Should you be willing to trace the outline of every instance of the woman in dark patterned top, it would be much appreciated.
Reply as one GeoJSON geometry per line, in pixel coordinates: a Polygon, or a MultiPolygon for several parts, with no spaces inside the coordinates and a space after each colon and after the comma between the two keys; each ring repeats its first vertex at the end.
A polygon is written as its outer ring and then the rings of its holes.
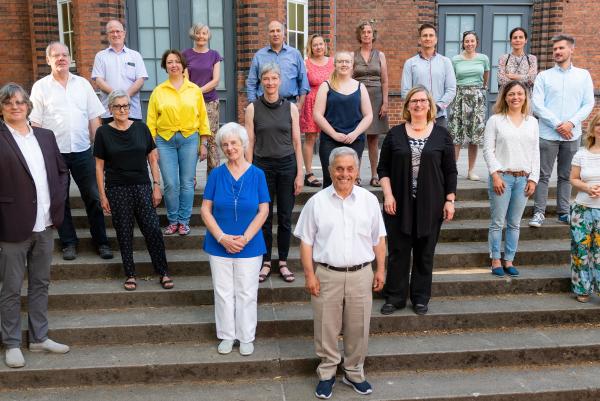
{"type": "Polygon", "coordinates": [[[537,73],[537,58],[531,54],[526,54],[525,49],[527,42],[528,35],[524,28],[518,27],[511,30],[509,37],[512,49],[511,53],[505,54],[500,57],[498,63],[498,71],[497,75],[498,87],[498,92],[501,92],[503,87],[508,83],[513,80],[519,81],[527,90],[530,97],[537,73]]]}
{"type": "Polygon", "coordinates": [[[405,308],[409,293],[413,309],[419,315],[427,313],[431,292],[432,274],[434,254],[442,222],[452,220],[454,213],[454,203],[457,180],[457,172],[452,139],[446,129],[435,124],[436,106],[431,94],[423,86],[416,86],[408,92],[403,108],[402,118],[408,122],[392,128],[383,142],[379,164],[377,169],[384,195],[384,219],[388,236],[388,254],[387,277],[383,292],[385,303],[381,309],[381,314],[390,314],[399,309],[405,308]],[[412,275],[410,263],[412,251],[413,257],[412,275]]]}

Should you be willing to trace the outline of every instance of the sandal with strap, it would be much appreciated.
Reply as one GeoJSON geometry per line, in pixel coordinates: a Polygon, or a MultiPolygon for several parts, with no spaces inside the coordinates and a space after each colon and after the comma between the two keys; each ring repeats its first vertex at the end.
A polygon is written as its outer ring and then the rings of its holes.
{"type": "Polygon", "coordinates": [[[370,185],[373,187],[379,187],[381,186],[378,178],[376,177],[372,177],[370,181],[370,185]]]}
{"type": "Polygon", "coordinates": [[[295,279],[294,273],[289,270],[287,266],[287,264],[280,264],[279,267],[279,274],[283,281],[290,283],[294,281],[295,279]]]}
{"type": "Polygon", "coordinates": [[[172,289],[174,286],[173,280],[172,280],[167,276],[165,275],[160,278],[160,285],[161,285],[163,289],[172,289]]]}
{"type": "Polygon", "coordinates": [[[314,187],[321,187],[322,185],[322,183],[317,179],[313,173],[307,173],[309,174],[305,174],[304,183],[305,186],[314,187]],[[311,176],[314,179],[310,180],[311,176]]]}
{"type": "Polygon", "coordinates": [[[263,283],[270,276],[271,272],[271,266],[270,262],[263,262],[259,276],[259,283],[263,283]]]}
{"type": "Polygon", "coordinates": [[[137,286],[136,280],[135,277],[128,277],[123,285],[125,290],[128,291],[132,291],[136,290],[137,286]]]}

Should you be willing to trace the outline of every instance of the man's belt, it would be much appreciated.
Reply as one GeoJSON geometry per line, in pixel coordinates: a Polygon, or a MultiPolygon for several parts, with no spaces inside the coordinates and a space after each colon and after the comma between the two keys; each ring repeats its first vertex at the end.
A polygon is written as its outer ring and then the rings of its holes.
{"type": "Polygon", "coordinates": [[[324,263],[318,262],[320,265],[330,270],[341,272],[352,272],[357,271],[371,264],[371,262],[364,262],[366,263],[351,266],[343,267],[338,267],[334,266],[324,263]]]}

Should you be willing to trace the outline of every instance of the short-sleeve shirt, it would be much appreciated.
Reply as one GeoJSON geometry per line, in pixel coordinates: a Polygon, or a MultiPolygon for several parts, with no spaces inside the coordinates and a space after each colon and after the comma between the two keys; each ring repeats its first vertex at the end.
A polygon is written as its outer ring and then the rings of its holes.
{"type": "MultiPolygon", "coordinates": [[[[189,80],[200,87],[204,86],[213,79],[213,71],[215,63],[223,61],[223,58],[217,51],[210,49],[205,53],[197,52],[190,48],[183,51],[183,56],[185,57],[189,74],[189,80]]],[[[215,101],[219,99],[216,88],[208,92],[203,93],[205,102],[215,101]]]]}
{"type": "MultiPolygon", "coordinates": [[[[137,80],[141,78],[147,79],[148,76],[142,56],[137,51],[124,47],[120,52],[116,52],[111,46],[97,53],[95,57],[91,78],[94,80],[99,77],[105,80],[113,90],[119,89],[125,91],[137,80]]],[[[142,113],[139,90],[131,99],[130,118],[142,119],[142,113]]],[[[108,93],[101,92],[100,99],[106,111],[102,116],[104,118],[112,117],[108,107],[108,93]]]]}
{"type": "MultiPolygon", "coordinates": [[[[587,184],[594,185],[600,185],[600,154],[595,154],[584,148],[577,151],[572,160],[572,165],[580,167],[580,179],[587,184]]],[[[592,198],[586,193],[582,191],[579,191],[576,197],[575,202],[580,205],[592,208],[600,208],[600,198],[592,198]]]]}
{"type": "Polygon", "coordinates": [[[485,54],[477,53],[473,59],[465,59],[460,53],[452,58],[452,63],[455,71],[457,86],[483,86],[483,73],[490,70],[490,64],[489,59],[485,54]]]}
{"type": "Polygon", "coordinates": [[[107,187],[142,184],[150,184],[148,169],[147,156],[156,146],[147,126],[141,122],[134,122],[127,130],[121,131],[109,125],[104,125],[98,128],[94,147],[94,156],[105,161],[105,178],[107,187]]]}
{"type": "MultiPolygon", "coordinates": [[[[212,214],[221,230],[228,235],[242,235],[258,213],[259,204],[271,202],[264,172],[252,164],[236,181],[225,164],[212,170],[208,178],[203,197],[204,199],[212,201],[212,214]]],[[[265,240],[260,229],[253,238],[246,245],[241,252],[233,254],[227,252],[223,246],[217,242],[211,233],[207,231],[204,243],[204,251],[210,255],[231,258],[247,258],[259,256],[266,252],[265,240]]]]}
{"type": "Polygon", "coordinates": [[[42,127],[53,131],[56,137],[57,144],[61,153],[82,152],[90,148],[89,129],[89,121],[102,115],[105,110],[88,80],[82,77],[69,73],[66,89],[51,75],[47,75],[34,83],[30,97],[33,104],[33,109],[30,115],[30,120],[42,127]]]}

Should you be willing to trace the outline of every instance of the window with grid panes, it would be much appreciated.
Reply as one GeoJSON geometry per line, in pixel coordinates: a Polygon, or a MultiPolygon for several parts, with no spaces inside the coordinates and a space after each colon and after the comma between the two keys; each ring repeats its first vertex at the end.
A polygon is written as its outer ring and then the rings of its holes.
{"type": "Polygon", "coordinates": [[[76,57],[74,43],[73,17],[72,10],[72,0],[57,0],[57,5],[59,28],[59,38],[60,42],[68,46],[71,56],[71,66],[74,67],[76,57]]]}
{"type": "Polygon", "coordinates": [[[287,44],[299,50],[301,54],[305,54],[304,52],[308,34],[308,0],[287,0],[287,44]]]}

